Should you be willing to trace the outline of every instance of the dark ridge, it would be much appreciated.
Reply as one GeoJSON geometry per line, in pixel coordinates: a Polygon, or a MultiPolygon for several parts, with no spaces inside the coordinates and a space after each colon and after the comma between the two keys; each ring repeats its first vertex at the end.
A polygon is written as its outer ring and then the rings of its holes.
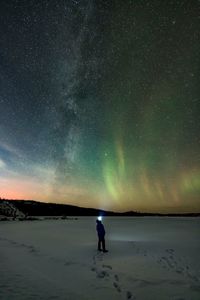
{"type": "MultiPolygon", "coordinates": [[[[106,211],[99,209],[89,208],[85,208],[72,205],[61,204],[51,203],[45,203],[32,200],[18,200],[4,199],[0,199],[0,204],[3,204],[2,203],[6,204],[6,202],[12,204],[15,208],[26,216],[96,216],[100,215],[105,216],[109,216],[124,215],[120,213],[115,213],[111,211],[106,211]]],[[[2,210],[0,205],[0,215],[2,210]]],[[[6,210],[8,211],[7,215],[9,215],[10,211],[6,210]]],[[[12,209],[11,215],[13,214],[13,210],[12,209]]],[[[6,211],[4,208],[4,212],[6,211]]]]}
{"type": "MultiPolygon", "coordinates": [[[[19,211],[27,217],[30,216],[96,216],[100,215],[105,216],[163,216],[178,217],[182,216],[187,217],[196,217],[200,216],[200,213],[185,213],[181,214],[175,213],[173,214],[169,213],[165,214],[157,213],[147,213],[132,211],[124,212],[122,213],[91,208],[87,208],[71,205],[63,204],[49,203],[45,203],[37,201],[31,200],[18,200],[4,199],[0,198],[0,214],[4,215],[2,208],[2,204],[9,203],[19,211]]],[[[4,211],[5,213],[5,208],[4,211]]]]}

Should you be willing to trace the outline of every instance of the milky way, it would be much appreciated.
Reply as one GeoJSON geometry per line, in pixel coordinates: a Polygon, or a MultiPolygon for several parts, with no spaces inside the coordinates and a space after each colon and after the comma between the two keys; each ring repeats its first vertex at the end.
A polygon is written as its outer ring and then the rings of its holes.
{"type": "Polygon", "coordinates": [[[0,197],[17,199],[32,199],[44,201],[64,203],[124,211],[131,210],[168,212],[195,212],[200,210],[200,127],[199,54],[200,50],[199,33],[200,16],[199,1],[127,1],[9,1],[1,0],[0,44],[0,197]]]}

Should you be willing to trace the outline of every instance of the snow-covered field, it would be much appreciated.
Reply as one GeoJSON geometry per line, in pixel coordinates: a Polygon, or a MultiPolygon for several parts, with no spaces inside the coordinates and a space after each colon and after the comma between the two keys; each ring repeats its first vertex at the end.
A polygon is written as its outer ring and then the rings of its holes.
{"type": "Polygon", "coordinates": [[[61,220],[0,222],[0,299],[6,300],[41,299],[64,299],[69,300],[84,299],[124,299],[159,300],[166,299],[181,300],[200,299],[200,218],[163,218],[157,217],[133,218],[119,217],[104,218],[103,222],[106,230],[106,245],[109,251],[108,253],[98,253],[94,217],[82,217],[77,220],[61,220]]]}

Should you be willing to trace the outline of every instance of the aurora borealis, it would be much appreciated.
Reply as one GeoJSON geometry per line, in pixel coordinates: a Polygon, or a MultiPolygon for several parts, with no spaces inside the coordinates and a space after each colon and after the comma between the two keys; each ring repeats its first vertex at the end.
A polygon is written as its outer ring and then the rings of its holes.
{"type": "Polygon", "coordinates": [[[0,197],[17,199],[29,199],[78,205],[119,211],[136,210],[153,212],[200,212],[200,124],[199,120],[200,106],[199,74],[200,66],[200,47],[199,32],[200,26],[199,1],[63,1],[1,0],[0,44],[0,197]]]}

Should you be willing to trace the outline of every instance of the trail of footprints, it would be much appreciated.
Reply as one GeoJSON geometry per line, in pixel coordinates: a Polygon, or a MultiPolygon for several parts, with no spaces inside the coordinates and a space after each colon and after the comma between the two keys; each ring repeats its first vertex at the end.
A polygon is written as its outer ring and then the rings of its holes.
{"type": "Polygon", "coordinates": [[[185,262],[181,259],[176,259],[175,256],[175,251],[172,249],[165,249],[166,255],[161,257],[157,262],[164,268],[167,269],[173,270],[178,274],[184,275],[196,283],[200,283],[198,277],[195,275],[187,264],[186,262],[185,262]]]}
{"type": "Polygon", "coordinates": [[[47,259],[56,263],[60,263],[67,267],[73,265],[77,264],[76,262],[69,260],[71,261],[67,261],[64,259],[52,256],[50,256],[47,254],[43,253],[37,248],[35,246],[22,243],[17,242],[10,239],[4,238],[0,238],[0,240],[5,241],[14,246],[19,248],[23,249],[28,252],[32,255],[36,257],[40,256],[41,257],[45,257],[47,259]]]}
{"type": "MultiPolygon", "coordinates": [[[[155,256],[151,255],[151,257],[155,259],[158,264],[164,269],[176,272],[176,273],[184,276],[191,280],[196,284],[200,284],[200,280],[191,269],[185,261],[181,258],[177,258],[174,249],[170,248],[171,249],[165,249],[163,255],[159,258],[155,256]]],[[[133,243],[133,245],[135,248],[135,250],[136,254],[140,254],[144,256],[149,256],[149,255],[145,249],[143,250],[142,251],[139,247],[135,247],[135,243],[133,243]]]]}
{"type": "MultiPolygon", "coordinates": [[[[93,265],[91,269],[91,271],[95,272],[96,273],[96,277],[101,279],[103,278],[109,280],[114,288],[115,288],[115,290],[123,296],[124,292],[124,288],[122,288],[119,276],[113,272],[112,266],[108,265],[103,263],[103,254],[101,253],[97,253],[97,254],[93,256],[93,265]]],[[[136,299],[136,297],[129,291],[125,291],[125,299],[137,300],[136,299]]]]}
{"type": "Polygon", "coordinates": [[[35,247],[31,245],[26,244],[17,242],[10,239],[4,238],[0,238],[0,240],[5,241],[11,244],[16,247],[20,247],[25,249],[29,251],[29,252],[37,255],[39,254],[39,250],[35,247]]]}

